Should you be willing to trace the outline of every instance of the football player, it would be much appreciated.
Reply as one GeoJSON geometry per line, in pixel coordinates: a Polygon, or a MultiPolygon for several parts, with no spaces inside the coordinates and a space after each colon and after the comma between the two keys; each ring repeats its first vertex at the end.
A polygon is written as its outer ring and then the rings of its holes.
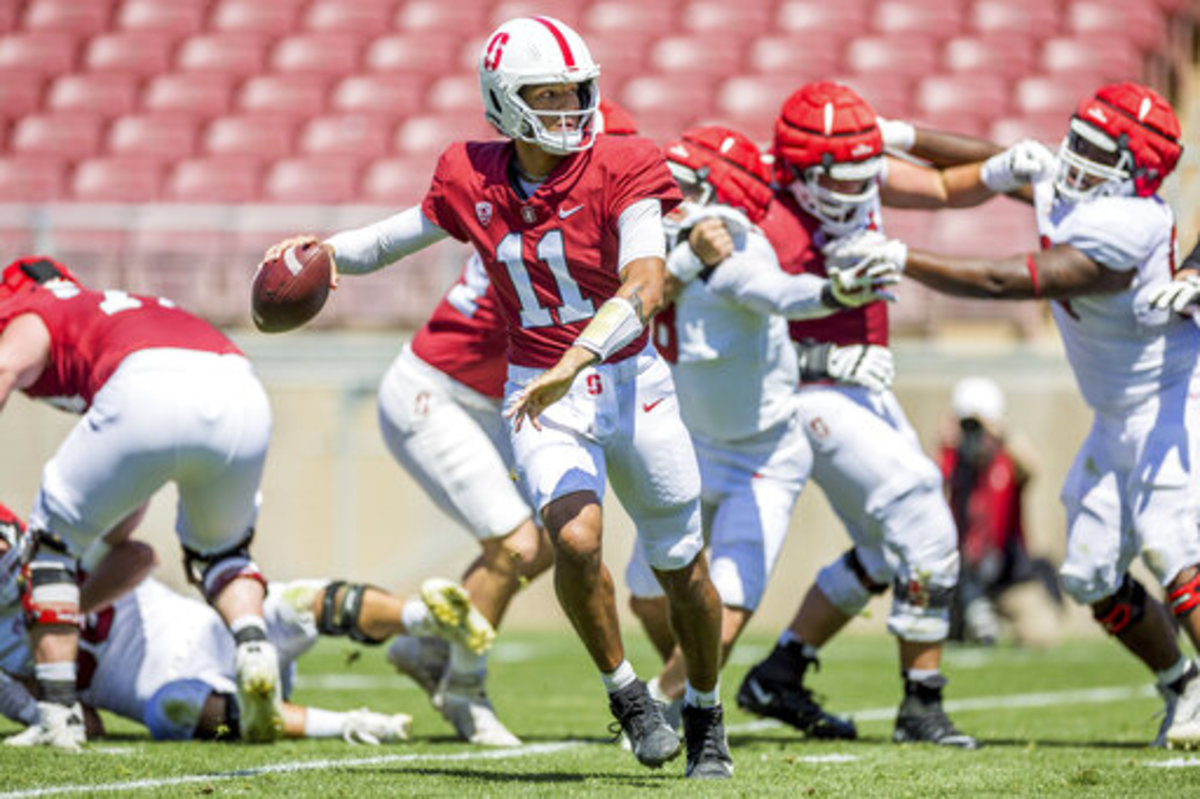
{"type": "Polygon", "coordinates": [[[89,567],[132,533],[153,493],[167,482],[175,482],[179,493],[177,532],[184,549],[189,576],[229,625],[237,644],[237,696],[245,740],[273,741],[281,724],[278,664],[261,615],[266,582],[248,552],[259,505],[259,486],[272,424],[267,397],[249,362],[232,342],[209,324],[160,298],[88,289],[64,266],[46,257],[26,257],[7,266],[0,275],[0,408],[15,390],[84,415],[46,466],[30,519],[32,548],[26,599],[35,660],[39,718],[20,740],[74,750],[84,739],[75,683],[80,616],[76,558],[89,567]]]}
{"type": "MultiPolygon", "coordinates": [[[[1093,423],[1060,494],[1067,513],[1067,552],[1059,573],[1067,593],[1092,609],[1095,619],[1155,673],[1167,710],[1156,744],[1191,747],[1200,744],[1200,681],[1196,664],[1182,654],[1175,639],[1175,623],[1200,643],[1200,537],[1196,501],[1200,480],[1194,461],[1200,442],[1195,386],[1200,333],[1193,320],[1173,312],[1193,279],[1185,275],[1174,282],[1176,237],[1173,211],[1155,192],[1179,162],[1180,125],[1170,104],[1151,88],[1129,82],[1106,85],[1079,103],[1056,158],[1050,157],[1022,193],[1034,206],[1041,248],[1007,257],[952,257],[906,247],[902,242],[871,236],[848,242],[831,255],[841,266],[864,257],[903,266],[910,277],[932,288],[955,295],[991,299],[1048,299],[1082,397],[1095,413],[1093,423]],[[1166,594],[1166,606],[1153,598],[1127,569],[1139,554],[1166,594]]],[[[994,183],[1005,163],[1003,154],[973,167],[977,185],[994,183]]]]}
{"type": "MultiPolygon", "coordinates": [[[[732,773],[718,692],[719,600],[701,556],[698,467],[678,411],[668,369],[648,342],[645,324],[662,305],[665,274],[662,214],[678,204],[679,194],[656,146],[638,137],[597,137],[598,68],[577,32],[548,16],[510,19],[488,37],[478,63],[485,116],[508,141],[455,143],[442,155],[425,202],[373,226],[336,235],[325,243],[342,272],[367,273],[448,236],[473,244],[495,289],[508,331],[507,413],[517,470],[555,545],[555,584],[560,601],[600,672],[613,710],[641,763],[656,768],[679,754],[680,742],[626,659],[618,628],[611,578],[601,559],[601,500],[607,475],[636,525],[640,541],[671,602],[672,623],[687,658],[689,682],[684,712],[689,777],[728,777],[732,773]]],[[[304,236],[274,245],[269,256],[292,244],[315,240],[304,236]]]]}

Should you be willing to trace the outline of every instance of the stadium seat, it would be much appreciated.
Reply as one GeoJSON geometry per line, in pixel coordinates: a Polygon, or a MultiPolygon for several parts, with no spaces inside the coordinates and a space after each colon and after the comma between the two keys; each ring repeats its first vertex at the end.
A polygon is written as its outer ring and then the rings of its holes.
{"type": "Polygon", "coordinates": [[[90,202],[147,202],[157,198],[161,190],[163,167],[158,160],[127,157],[106,157],[87,159],[77,164],[72,177],[71,195],[75,200],[90,202]]]}
{"type": "Polygon", "coordinates": [[[170,3],[159,0],[125,0],[121,4],[116,16],[116,28],[121,30],[136,31],[154,31],[179,36],[187,36],[203,30],[207,8],[207,0],[199,1],[174,0],[170,3]]]}
{"type": "Polygon", "coordinates": [[[481,95],[479,79],[477,73],[449,75],[439,78],[429,85],[425,94],[424,110],[441,111],[478,111],[481,107],[481,95]]]}
{"type": "Polygon", "coordinates": [[[877,72],[918,78],[936,71],[940,60],[937,42],[933,38],[907,35],[867,36],[856,38],[848,44],[843,62],[843,69],[857,74],[877,72]]]}
{"type": "Polygon", "coordinates": [[[491,30],[508,20],[517,17],[548,13],[579,31],[582,27],[582,15],[588,0],[556,0],[551,7],[542,0],[500,0],[491,7],[487,29],[491,30]]]}
{"type": "Polygon", "coordinates": [[[188,38],[180,46],[176,55],[176,66],[179,70],[194,72],[219,73],[240,77],[260,73],[265,67],[269,37],[257,33],[231,32],[227,33],[204,34],[188,38]]]}
{"type": "Polygon", "coordinates": [[[834,75],[833,80],[849,85],[867,101],[878,114],[891,118],[904,118],[911,115],[913,81],[906,75],[884,72],[871,73],[834,75]]]}
{"type": "Polygon", "coordinates": [[[956,37],[945,43],[942,65],[946,71],[970,73],[979,72],[1003,76],[1009,79],[1015,79],[1036,71],[1038,47],[1036,42],[1028,36],[1009,34],[980,35],[956,37]]]}
{"type": "Polygon", "coordinates": [[[302,157],[277,161],[269,167],[263,183],[263,200],[292,204],[346,203],[356,199],[359,176],[362,169],[362,161],[354,158],[302,157]]]}
{"type": "Polygon", "coordinates": [[[305,10],[302,23],[304,29],[309,31],[350,33],[376,36],[390,32],[396,0],[357,0],[349,3],[342,0],[315,0],[305,10]]]}
{"type": "Polygon", "coordinates": [[[1040,61],[1041,71],[1052,75],[1067,72],[1082,72],[1101,77],[1106,81],[1129,80],[1139,80],[1142,74],[1143,60],[1135,45],[1129,39],[1109,34],[1090,36],[1058,37],[1049,39],[1043,43],[1040,61]]]}
{"type": "Polygon", "coordinates": [[[1032,75],[1021,79],[1017,82],[1014,92],[1015,110],[1022,114],[1033,114],[1058,111],[1066,118],[1074,111],[1080,100],[1105,83],[1099,76],[1082,73],[1064,73],[1059,75],[1032,75]]]}
{"type": "Polygon", "coordinates": [[[1003,145],[1012,144],[1024,138],[1030,138],[1040,141],[1055,150],[1066,133],[1072,109],[1065,110],[1000,118],[992,121],[986,136],[990,140],[1003,145]]]}
{"type": "Polygon", "coordinates": [[[755,38],[770,31],[773,18],[773,3],[758,1],[732,3],[725,0],[693,0],[682,8],[678,16],[682,30],[703,34],[720,34],[740,39],[755,38]]]}
{"type": "Polygon", "coordinates": [[[937,131],[944,131],[967,136],[986,138],[991,120],[990,115],[976,111],[924,111],[915,107],[906,120],[917,126],[937,131]]]}
{"type": "Polygon", "coordinates": [[[215,8],[210,12],[208,25],[211,30],[231,32],[251,32],[275,36],[284,35],[297,27],[299,12],[297,5],[289,3],[262,2],[262,0],[219,0],[215,8]]]}
{"type": "Polygon", "coordinates": [[[1034,210],[1027,204],[1006,198],[999,198],[976,208],[958,209],[937,214],[930,236],[932,250],[953,255],[985,255],[991,257],[1000,257],[1028,251],[1038,245],[1034,210]]]}
{"type": "Polygon", "coordinates": [[[92,0],[88,3],[77,0],[32,0],[27,3],[21,16],[21,27],[27,30],[54,31],[65,31],[86,35],[92,35],[108,28],[113,4],[112,0],[92,0]]]}
{"type": "Polygon", "coordinates": [[[169,68],[173,44],[171,34],[150,31],[109,33],[98,35],[92,38],[84,50],[83,67],[92,72],[112,72],[139,75],[152,75],[161,73],[169,68]]]}
{"type": "Polygon", "coordinates": [[[27,115],[17,120],[9,136],[9,150],[14,153],[46,155],[72,160],[89,156],[98,152],[100,148],[103,119],[101,115],[87,112],[69,112],[65,111],[27,115]]]}
{"type": "Polygon", "coordinates": [[[674,9],[670,3],[658,3],[638,2],[634,0],[598,0],[587,8],[583,16],[583,27],[586,32],[600,32],[611,33],[622,32],[654,37],[661,37],[671,33],[675,25],[674,9]]]}
{"type": "Polygon", "coordinates": [[[976,0],[968,15],[968,24],[970,29],[982,34],[1007,33],[1025,36],[1039,41],[1058,34],[1061,28],[1061,19],[1058,3],[1041,0],[976,0]]]}
{"type": "Polygon", "coordinates": [[[589,33],[587,37],[588,46],[593,58],[601,66],[601,75],[600,82],[603,93],[614,94],[618,92],[621,85],[630,78],[645,73],[648,69],[648,54],[653,42],[652,38],[626,33],[589,33]]]}
{"type": "Polygon", "coordinates": [[[18,69],[0,69],[0,114],[9,117],[15,117],[35,111],[39,108],[46,82],[43,74],[37,71],[18,69]]]}
{"type": "Polygon", "coordinates": [[[54,157],[9,155],[0,158],[0,202],[48,202],[61,199],[65,194],[67,165],[64,161],[54,157]]]}
{"type": "Polygon", "coordinates": [[[357,34],[338,32],[304,33],[292,35],[282,39],[273,47],[269,59],[269,66],[279,73],[327,75],[340,76],[357,72],[360,54],[364,44],[363,36],[357,34]]]}
{"type": "Polygon", "coordinates": [[[271,113],[250,113],[219,117],[211,121],[203,132],[201,148],[206,155],[251,156],[265,160],[285,157],[292,153],[299,118],[294,115],[271,113]]]}
{"type": "Polygon", "coordinates": [[[168,160],[184,158],[193,155],[197,139],[196,120],[190,113],[158,113],[130,115],[120,117],[111,124],[106,139],[106,152],[115,155],[142,156],[168,160]]]}
{"type": "Polygon", "coordinates": [[[664,73],[678,72],[722,77],[739,72],[743,59],[744,44],[739,39],[719,34],[672,36],[661,38],[654,43],[650,52],[650,66],[652,70],[664,73]]]}
{"type": "Polygon", "coordinates": [[[250,77],[242,85],[235,100],[235,106],[242,111],[266,111],[308,116],[320,113],[324,110],[330,83],[329,78],[300,74],[275,74],[269,73],[250,77]]]}
{"type": "Polygon", "coordinates": [[[400,74],[361,74],[346,77],[339,81],[333,89],[330,98],[330,109],[338,111],[359,111],[400,117],[420,112],[423,108],[422,102],[427,84],[426,80],[420,76],[400,74]]]}
{"type": "Polygon", "coordinates": [[[959,112],[967,116],[983,119],[989,119],[1003,114],[1007,111],[1010,94],[1009,82],[1000,76],[981,73],[949,74],[930,75],[919,80],[914,93],[914,113],[937,115],[959,112]]]}
{"type": "Polygon", "coordinates": [[[905,35],[928,36],[942,40],[958,34],[965,28],[965,17],[963,4],[954,0],[884,0],[875,5],[871,17],[872,30],[884,35],[905,35]]]}
{"type": "Polygon", "coordinates": [[[789,75],[766,74],[733,76],[722,82],[717,88],[713,112],[735,128],[742,130],[756,140],[764,141],[773,135],[773,124],[785,100],[805,81],[789,75]]]}
{"type": "Polygon", "coordinates": [[[0,69],[19,69],[49,75],[58,75],[69,72],[73,69],[78,57],[80,38],[78,34],[58,31],[36,32],[22,32],[11,32],[0,37],[0,69]]]}
{"type": "Polygon", "coordinates": [[[435,164],[430,158],[422,156],[376,160],[371,163],[363,177],[361,195],[363,201],[385,204],[399,207],[419,203],[429,188],[435,164]]]}
{"type": "Polygon", "coordinates": [[[364,60],[365,67],[371,71],[401,73],[407,75],[417,75],[434,76],[456,71],[458,67],[459,47],[462,37],[456,33],[403,33],[377,38],[368,46],[364,60]]]}
{"type": "Polygon", "coordinates": [[[1148,2],[1132,2],[1122,3],[1075,0],[1067,6],[1065,17],[1065,29],[1076,36],[1108,35],[1127,38],[1144,52],[1149,53],[1161,50],[1167,39],[1165,14],[1148,2]]]}
{"type": "Polygon", "coordinates": [[[460,35],[486,31],[488,23],[488,2],[477,0],[457,0],[450,2],[443,0],[409,0],[399,6],[393,18],[392,24],[394,29],[401,32],[434,32],[455,33],[460,35]]]}
{"type": "Polygon", "coordinates": [[[821,33],[808,32],[782,36],[761,37],[751,42],[747,58],[747,65],[751,70],[769,75],[783,73],[794,76],[801,81],[817,80],[833,73],[839,68],[843,46],[840,40],[826,36],[821,33]]]}
{"type": "Polygon", "coordinates": [[[167,179],[164,194],[166,198],[179,201],[203,203],[246,203],[259,198],[263,168],[259,159],[240,157],[203,157],[180,161],[175,165],[167,179]]]}
{"type": "Polygon", "coordinates": [[[844,42],[868,29],[871,0],[839,0],[832,2],[825,0],[789,0],[781,4],[777,13],[775,29],[781,33],[815,31],[821,31],[844,42]]]}
{"type": "Polygon", "coordinates": [[[340,155],[373,158],[386,154],[390,150],[394,124],[388,119],[380,115],[368,113],[348,113],[312,118],[304,125],[299,137],[298,152],[309,155],[340,155]]]}
{"type": "Polygon", "coordinates": [[[402,154],[435,156],[445,150],[452,142],[470,140],[486,140],[498,138],[499,134],[485,121],[481,110],[473,111],[445,112],[441,114],[428,114],[409,117],[397,129],[394,142],[395,151],[402,154]]]}
{"type": "Polygon", "coordinates": [[[148,111],[174,111],[185,112],[197,117],[205,118],[225,113],[230,107],[235,77],[229,75],[201,72],[197,73],[167,73],[152,78],[143,89],[141,97],[141,107],[148,111]]]}
{"type": "Polygon", "coordinates": [[[680,74],[676,75],[649,74],[630,79],[621,90],[619,102],[637,118],[640,124],[650,115],[661,113],[688,113],[700,116],[712,106],[713,84],[709,76],[680,74]]]}
{"type": "Polygon", "coordinates": [[[45,109],[52,111],[85,111],[110,116],[127,113],[135,108],[138,94],[138,80],[131,76],[111,74],[76,73],[59,76],[48,86],[45,99],[45,109]]]}

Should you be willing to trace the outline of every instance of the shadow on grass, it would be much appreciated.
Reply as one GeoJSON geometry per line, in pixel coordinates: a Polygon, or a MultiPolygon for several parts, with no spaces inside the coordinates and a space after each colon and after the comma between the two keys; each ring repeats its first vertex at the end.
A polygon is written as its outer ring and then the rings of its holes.
{"type": "MultiPolygon", "coordinates": [[[[980,748],[1031,748],[1066,749],[1071,748],[1105,750],[1130,750],[1149,749],[1146,743],[1134,741],[1108,741],[1057,739],[1012,739],[979,737],[980,748]]],[[[852,741],[826,741],[782,734],[745,734],[728,736],[731,749],[754,744],[775,744],[802,747],[835,744],[844,747],[847,754],[864,745],[895,745],[889,736],[862,736],[852,741]]],[[[930,744],[902,744],[906,746],[927,748],[931,750],[938,748],[930,744]]]]}
{"type": "Polygon", "coordinates": [[[373,773],[384,776],[407,775],[417,775],[481,781],[500,784],[515,783],[566,784],[596,781],[611,785],[615,788],[661,788],[665,782],[674,782],[683,778],[682,771],[670,770],[645,774],[602,772],[563,772],[533,771],[511,772],[491,771],[475,769],[421,766],[415,767],[398,767],[391,768],[354,769],[355,773],[373,773]]]}

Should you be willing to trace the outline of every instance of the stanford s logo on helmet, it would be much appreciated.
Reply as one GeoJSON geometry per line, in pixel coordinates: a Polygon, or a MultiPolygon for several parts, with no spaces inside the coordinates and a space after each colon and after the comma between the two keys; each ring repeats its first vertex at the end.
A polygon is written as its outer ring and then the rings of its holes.
{"type": "Polygon", "coordinates": [[[1093,95],[1081,101],[1070,123],[1069,131],[1060,148],[1055,185],[1061,195],[1077,201],[1103,196],[1152,196],[1175,167],[1182,153],[1179,122],[1169,103],[1155,91],[1142,85],[1127,82],[1104,86],[1093,95]]]}
{"type": "Polygon", "coordinates": [[[79,280],[62,264],[46,256],[29,256],[10,263],[0,274],[0,302],[52,280],[66,280],[78,284],[79,280]]]}
{"type": "Polygon", "coordinates": [[[506,137],[536,144],[548,152],[559,155],[585,150],[593,145],[596,133],[592,118],[599,104],[599,93],[596,81],[600,72],[582,38],[564,23],[550,17],[539,16],[513,19],[503,24],[487,38],[479,59],[479,74],[485,118],[506,137]],[[519,95],[525,86],[574,82],[579,85],[580,109],[571,111],[534,111],[519,95]],[[543,123],[541,117],[559,117],[560,130],[550,130],[543,123]]]}
{"type": "Polygon", "coordinates": [[[669,169],[680,183],[705,184],[708,190],[705,202],[714,197],[718,201],[744,211],[752,223],[762,219],[771,200],[770,175],[758,147],[746,135],[722,126],[704,126],[690,129],[683,133],[680,141],[668,144],[664,151],[669,169]]]}
{"type": "Polygon", "coordinates": [[[776,121],[774,144],[776,179],[780,185],[790,188],[802,208],[822,222],[823,227],[835,234],[846,233],[866,226],[878,192],[878,178],[882,170],[883,142],[874,111],[866,101],[846,85],[825,81],[806,84],[786,100],[776,121]],[[824,182],[837,181],[836,187],[820,185],[824,182]]]}

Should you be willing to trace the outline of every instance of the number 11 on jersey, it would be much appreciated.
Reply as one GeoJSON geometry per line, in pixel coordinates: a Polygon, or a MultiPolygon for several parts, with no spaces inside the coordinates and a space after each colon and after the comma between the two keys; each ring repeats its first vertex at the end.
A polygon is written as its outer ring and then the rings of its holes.
{"type": "MultiPolygon", "coordinates": [[[[531,266],[535,268],[543,263],[547,265],[557,287],[560,303],[556,308],[559,324],[568,324],[591,317],[596,313],[592,301],[582,296],[579,286],[569,273],[561,229],[546,232],[538,242],[536,248],[537,262],[531,266]]],[[[496,258],[504,263],[521,304],[521,325],[526,328],[548,327],[555,324],[550,308],[543,307],[538,303],[529,271],[523,257],[522,238],[520,233],[511,232],[504,237],[497,247],[496,258]]]]}

